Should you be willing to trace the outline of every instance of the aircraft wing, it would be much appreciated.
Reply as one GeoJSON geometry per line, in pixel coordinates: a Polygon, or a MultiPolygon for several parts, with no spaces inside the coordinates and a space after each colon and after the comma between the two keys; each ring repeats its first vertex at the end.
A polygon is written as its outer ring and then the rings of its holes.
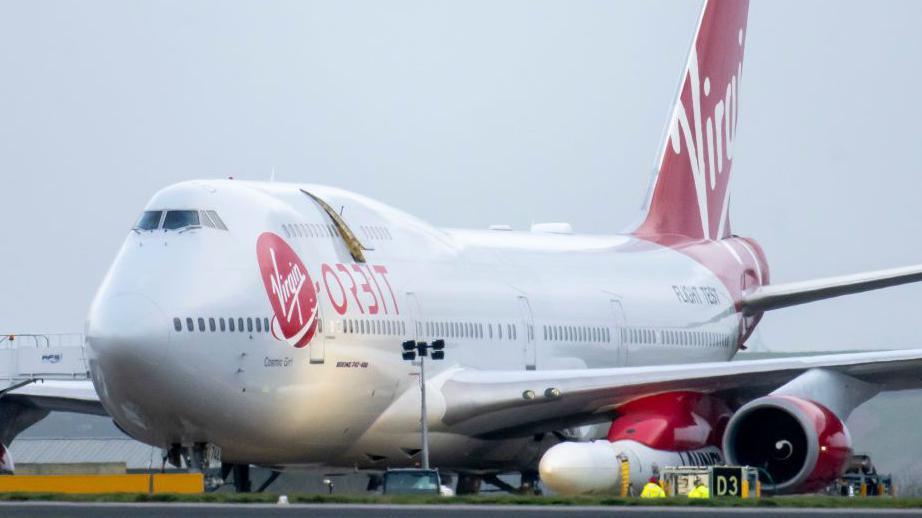
{"type": "Polygon", "coordinates": [[[915,266],[903,267],[807,281],[781,284],[767,285],[756,288],[753,292],[744,295],[741,302],[742,312],[750,314],[797,305],[834,297],[915,282],[922,280],[922,265],[915,266]]]}
{"type": "Polygon", "coordinates": [[[450,374],[441,386],[445,409],[442,419],[444,424],[461,433],[488,438],[519,437],[597,422],[609,421],[617,416],[617,407],[633,399],[663,392],[686,390],[717,394],[732,404],[739,404],[769,393],[811,369],[831,370],[874,385],[882,391],[922,388],[922,349],[836,354],[728,362],[600,369],[542,371],[491,371],[462,369],[450,374]]]}
{"type": "Polygon", "coordinates": [[[0,399],[7,401],[14,401],[46,410],[70,412],[107,416],[91,381],[87,380],[28,380],[7,387],[0,390],[0,399]]]}

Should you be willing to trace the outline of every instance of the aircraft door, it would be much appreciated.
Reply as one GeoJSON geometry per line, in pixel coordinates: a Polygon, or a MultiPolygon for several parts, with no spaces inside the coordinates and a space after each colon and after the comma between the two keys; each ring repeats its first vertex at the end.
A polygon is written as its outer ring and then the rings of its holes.
{"type": "Polygon", "coordinates": [[[323,319],[324,314],[320,305],[318,305],[317,312],[318,325],[315,339],[311,341],[308,347],[310,355],[310,364],[322,364],[325,360],[325,349],[327,341],[335,339],[334,328],[334,324],[332,321],[328,322],[323,319]]]}
{"type": "Polygon", "coordinates": [[[422,340],[423,336],[421,320],[421,313],[417,295],[413,292],[407,292],[406,295],[407,318],[408,316],[407,327],[407,338],[417,340],[422,340]]]}
{"type": "Polygon", "coordinates": [[[622,339],[622,333],[625,323],[624,311],[620,299],[611,299],[610,303],[613,316],[613,325],[610,327],[611,331],[611,345],[613,349],[617,351],[617,366],[628,366],[628,348],[622,339]]]}
{"type": "Polygon", "coordinates": [[[529,303],[526,297],[518,296],[522,324],[524,349],[524,361],[526,370],[536,370],[536,355],[535,334],[533,317],[529,303]]]}

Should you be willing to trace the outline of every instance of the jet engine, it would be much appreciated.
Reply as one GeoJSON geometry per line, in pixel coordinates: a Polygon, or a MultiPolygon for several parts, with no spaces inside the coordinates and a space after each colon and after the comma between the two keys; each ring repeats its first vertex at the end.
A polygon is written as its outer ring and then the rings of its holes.
{"type": "Polygon", "coordinates": [[[729,421],[723,440],[723,450],[730,465],[747,465],[763,469],[763,489],[779,493],[815,491],[821,489],[839,477],[847,467],[852,452],[850,434],[841,419],[826,407],[812,401],[791,396],[771,395],[754,400],[740,408],[729,421]]]}

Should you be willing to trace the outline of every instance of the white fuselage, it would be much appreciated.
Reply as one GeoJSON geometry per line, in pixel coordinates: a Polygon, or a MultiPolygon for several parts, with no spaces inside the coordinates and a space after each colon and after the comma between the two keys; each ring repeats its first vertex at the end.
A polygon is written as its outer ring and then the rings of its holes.
{"type": "Polygon", "coordinates": [[[458,368],[491,370],[572,369],[729,360],[737,350],[741,324],[730,293],[711,271],[681,252],[627,236],[568,235],[515,231],[438,229],[397,210],[349,192],[319,186],[222,180],[185,182],[161,190],[148,204],[147,210],[192,209],[216,211],[228,228],[131,231],[101,287],[89,314],[87,334],[93,380],[106,409],[131,436],[155,445],[210,443],[220,447],[225,460],[270,465],[394,466],[413,463],[419,445],[417,367],[401,359],[401,341],[443,338],[447,344],[443,362],[427,361],[433,463],[445,467],[471,470],[533,466],[548,443],[532,439],[484,440],[455,433],[440,420],[439,376],[458,368]],[[317,292],[319,327],[307,347],[297,348],[275,336],[272,306],[257,263],[256,240],[267,231],[281,237],[296,252],[317,292]],[[338,211],[365,247],[366,264],[355,263],[324,210],[300,189],[316,195],[338,211]]]}

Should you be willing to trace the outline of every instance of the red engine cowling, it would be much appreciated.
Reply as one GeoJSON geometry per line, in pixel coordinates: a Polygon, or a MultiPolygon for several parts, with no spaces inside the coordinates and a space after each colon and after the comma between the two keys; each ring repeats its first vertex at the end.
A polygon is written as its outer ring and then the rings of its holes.
{"type": "Polygon", "coordinates": [[[852,452],[850,435],[843,421],[826,407],[811,401],[790,396],[771,395],[754,400],[740,408],[728,422],[722,448],[730,465],[747,465],[763,469],[771,476],[762,487],[771,492],[809,492],[821,489],[842,475],[851,457],[852,452]]]}

